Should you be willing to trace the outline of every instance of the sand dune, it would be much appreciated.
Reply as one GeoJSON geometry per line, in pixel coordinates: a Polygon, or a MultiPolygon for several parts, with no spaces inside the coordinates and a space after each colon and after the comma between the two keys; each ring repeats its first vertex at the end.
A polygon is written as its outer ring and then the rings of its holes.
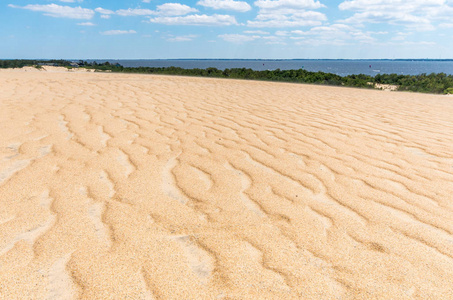
{"type": "Polygon", "coordinates": [[[63,72],[51,68],[46,71],[0,70],[0,299],[453,299],[453,102],[451,97],[357,89],[279,83],[159,76],[63,72]]]}

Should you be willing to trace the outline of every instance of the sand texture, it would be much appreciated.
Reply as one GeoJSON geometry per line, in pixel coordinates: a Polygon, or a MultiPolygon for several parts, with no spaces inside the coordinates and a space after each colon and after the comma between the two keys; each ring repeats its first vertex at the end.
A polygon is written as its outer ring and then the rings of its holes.
{"type": "Polygon", "coordinates": [[[453,97],[280,83],[141,75],[2,70],[0,74],[0,299],[453,299],[453,97]]]}

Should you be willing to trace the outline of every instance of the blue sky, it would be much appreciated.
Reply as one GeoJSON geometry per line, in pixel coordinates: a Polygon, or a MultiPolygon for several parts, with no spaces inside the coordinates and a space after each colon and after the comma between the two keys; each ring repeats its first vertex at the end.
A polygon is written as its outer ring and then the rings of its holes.
{"type": "Polygon", "coordinates": [[[126,1],[114,0],[107,1],[95,0],[4,0],[0,5],[0,58],[56,58],[73,59],[77,58],[150,59],[183,58],[261,58],[265,59],[306,58],[453,58],[453,0],[348,0],[344,1],[322,0],[189,0],[185,1],[145,0],[126,1]]]}

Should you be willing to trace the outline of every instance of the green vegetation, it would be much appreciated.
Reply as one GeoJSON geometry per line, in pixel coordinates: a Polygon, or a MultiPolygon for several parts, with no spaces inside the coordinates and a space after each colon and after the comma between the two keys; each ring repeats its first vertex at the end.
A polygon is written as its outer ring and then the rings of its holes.
{"type": "Polygon", "coordinates": [[[430,73],[432,74],[408,75],[386,74],[379,74],[374,77],[374,82],[377,83],[387,84],[398,85],[398,90],[403,91],[407,91],[429,93],[444,93],[446,94],[453,89],[453,75],[447,75],[444,73],[430,73]]]}
{"type": "Polygon", "coordinates": [[[69,61],[61,60],[44,60],[46,61],[40,60],[0,60],[0,68],[21,68],[25,66],[40,66],[46,64],[50,64],[58,66],[69,66],[70,62],[69,61]]]}
{"type": "Polygon", "coordinates": [[[201,69],[197,68],[191,69],[185,69],[177,67],[164,67],[160,68],[150,67],[124,67],[118,64],[112,64],[108,62],[100,63],[95,62],[79,61],[75,64],[65,60],[0,60],[0,68],[19,68],[25,66],[31,66],[52,65],[68,67],[81,67],[89,69],[93,69],[98,72],[105,71],[127,73],[154,74],[209,77],[274,81],[330,85],[366,88],[374,88],[376,84],[385,84],[396,85],[399,91],[406,91],[428,93],[449,94],[453,94],[453,75],[446,75],[445,73],[412,75],[384,74],[378,74],[374,77],[362,74],[355,75],[341,76],[332,73],[316,72],[307,71],[303,69],[293,70],[282,70],[278,69],[274,70],[257,71],[246,68],[236,68],[221,70],[214,68],[201,69]]]}

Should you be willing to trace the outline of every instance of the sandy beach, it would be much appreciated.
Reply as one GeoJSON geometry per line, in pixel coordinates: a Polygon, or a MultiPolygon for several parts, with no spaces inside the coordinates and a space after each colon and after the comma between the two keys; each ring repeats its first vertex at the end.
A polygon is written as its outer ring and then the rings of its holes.
{"type": "Polygon", "coordinates": [[[103,73],[64,72],[59,69],[0,70],[0,299],[453,299],[453,98],[444,96],[296,84],[199,78],[103,73]]]}

